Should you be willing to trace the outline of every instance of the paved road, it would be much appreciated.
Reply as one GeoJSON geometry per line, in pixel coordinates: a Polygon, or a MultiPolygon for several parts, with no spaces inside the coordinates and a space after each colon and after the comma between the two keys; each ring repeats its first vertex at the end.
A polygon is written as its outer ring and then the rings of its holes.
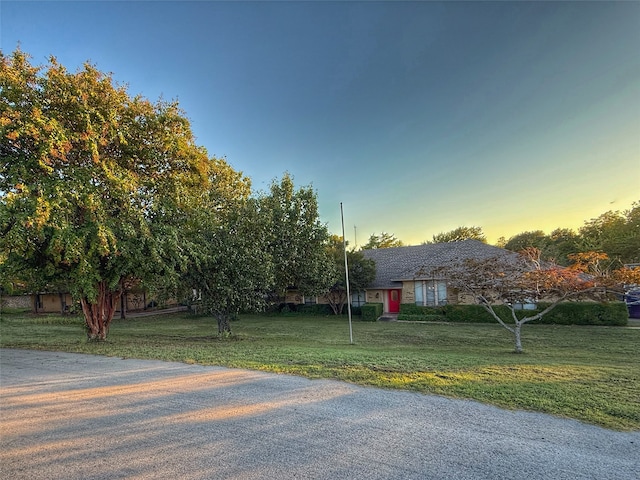
{"type": "Polygon", "coordinates": [[[274,479],[528,479],[597,479],[634,480],[640,477],[640,432],[620,433],[540,414],[506,411],[477,403],[412,393],[360,387],[344,383],[233,369],[62,353],[0,349],[0,477],[6,479],[274,479]]]}

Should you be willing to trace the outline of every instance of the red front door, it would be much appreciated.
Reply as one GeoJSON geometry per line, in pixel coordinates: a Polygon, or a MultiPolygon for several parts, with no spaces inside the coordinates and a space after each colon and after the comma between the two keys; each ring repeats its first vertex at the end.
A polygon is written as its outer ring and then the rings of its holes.
{"type": "Polygon", "coordinates": [[[388,290],[388,313],[399,313],[400,308],[400,304],[401,290],[388,290]]]}

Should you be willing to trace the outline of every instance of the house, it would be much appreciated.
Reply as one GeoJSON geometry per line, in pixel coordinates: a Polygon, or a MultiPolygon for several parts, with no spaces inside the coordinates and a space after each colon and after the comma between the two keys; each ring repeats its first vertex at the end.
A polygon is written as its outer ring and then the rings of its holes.
{"type": "Polygon", "coordinates": [[[32,295],[32,305],[34,313],[68,313],[73,310],[74,302],[70,293],[48,293],[38,293],[32,295]]]}
{"type": "MultiPolygon", "coordinates": [[[[34,313],[70,313],[80,308],[69,293],[54,293],[46,292],[31,295],[31,306],[34,313]]],[[[123,306],[126,312],[145,310],[149,307],[153,306],[158,303],[155,299],[151,297],[144,291],[140,290],[126,292],[116,307],[117,314],[121,312],[123,306]]],[[[171,299],[164,302],[164,305],[169,306],[177,305],[176,299],[171,299]]]]}
{"type": "Polygon", "coordinates": [[[382,303],[384,313],[399,313],[401,304],[414,304],[428,306],[434,306],[457,303],[468,303],[466,299],[459,297],[457,292],[447,286],[446,281],[433,273],[438,269],[466,259],[480,260],[497,257],[514,255],[512,252],[474,240],[466,240],[455,242],[366,250],[362,250],[365,257],[376,262],[376,277],[365,293],[367,303],[382,303]]]}
{"type": "MultiPolygon", "coordinates": [[[[291,289],[286,292],[284,303],[296,305],[329,305],[330,303],[326,295],[319,295],[315,296],[311,295],[303,295],[298,291],[294,289],[291,289]]],[[[365,292],[350,292],[351,296],[351,307],[359,307],[365,304],[365,292]]]]}

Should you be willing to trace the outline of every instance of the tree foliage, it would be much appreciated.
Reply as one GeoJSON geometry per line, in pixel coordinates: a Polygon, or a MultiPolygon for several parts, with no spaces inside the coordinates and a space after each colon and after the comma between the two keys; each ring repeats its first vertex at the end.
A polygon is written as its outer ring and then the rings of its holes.
{"type": "MultiPolygon", "coordinates": [[[[344,257],[344,246],[342,237],[333,234],[330,238],[327,248],[334,264],[334,277],[333,282],[326,295],[328,301],[333,313],[337,315],[342,314],[345,305],[347,301],[346,275],[344,257]]],[[[366,259],[361,251],[356,251],[352,249],[346,251],[349,274],[349,291],[352,293],[363,291],[375,278],[376,270],[375,262],[370,259],[366,259]]]]}
{"type": "Polygon", "coordinates": [[[231,320],[241,311],[262,311],[267,304],[267,296],[273,285],[273,262],[264,245],[266,226],[254,199],[248,199],[229,211],[225,215],[214,220],[207,228],[203,229],[198,238],[202,248],[193,266],[184,277],[185,283],[193,288],[203,307],[217,319],[219,335],[231,333],[231,320]]]}
{"type": "Polygon", "coordinates": [[[273,261],[274,275],[273,293],[276,298],[283,298],[288,288],[295,288],[305,295],[314,295],[325,293],[329,287],[334,276],[332,263],[326,248],[329,237],[327,227],[319,221],[317,198],[315,191],[309,186],[296,189],[291,175],[285,174],[280,181],[273,180],[269,192],[261,196],[259,204],[269,228],[265,233],[266,249],[273,261]]]}
{"type": "Polygon", "coordinates": [[[629,210],[621,211],[608,211],[599,216],[584,223],[577,233],[570,229],[564,228],[558,228],[547,235],[540,230],[521,233],[511,237],[508,241],[501,239],[500,243],[506,249],[516,252],[529,247],[540,249],[542,259],[550,261],[566,266],[571,265],[570,254],[598,251],[606,253],[609,258],[618,265],[640,263],[640,202],[634,202],[629,210]]]}
{"type": "Polygon", "coordinates": [[[631,209],[624,211],[608,211],[598,217],[585,222],[584,226],[579,229],[581,247],[581,251],[595,250],[605,252],[610,258],[618,261],[623,264],[640,263],[640,201],[633,203],[631,209]]]}
{"type": "Polygon", "coordinates": [[[504,246],[504,248],[513,252],[518,252],[530,247],[537,248],[541,251],[546,247],[548,241],[545,233],[541,230],[536,230],[534,231],[527,231],[513,236],[508,240],[504,246]]]}
{"type": "Polygon", "coordinates": [[[486,237],[483,232],[481,227],[474,226],[470,227],[462,226],[448,232],[442,232],[436,235],[433,235],[433,241],[424,243],[441,243],[454,242],[472,239],[487,243],[486,237]]]}
{"type": "Polygon", "coordinates": [[[188,121],[175,102],[151,102],[143,98],[129,96],[125,88],[114,83],[112,78],[88,64],[75,73],[70,73],[53,58],[43,67],[31,65],[26,55],[18,50],[10,56],[0,55],[0,251],[6,256],[2,266],[4,273],[23,277],[36,291],[55,283],[65,285],[82,304],[89,338],[102,340],[106,337],[120,294],[133,279],[150,280],[159,276],[167,282],[177,279],[180,269],[185,265],[184,240],[181,236],[184,218],[192,206],[191,195],[206,185],[209,160],[205,151],[196,145],[188,121]]]}
{"type": "Polygon", "coordinates": [[[566,229],[558,228],[547,235],[541,230],[526,232],[513,236],[504,244],[504,248],[516,252],[522,251],[527,248],[536,248],[540,250],[542,259],[566,266],[570,265],[569,255],[580,251],[578,235],[572,229],[566,229]]]}
{"type": "Polygon", "coordinates": [[[542,260],[540,249],[529,247],[518,254],[512,253],[481,260],[467,259],[442,268],[438,271],[439,275],[446,279],[449,285],[459,290],[462,296],[479,304],[502,326],[513,334],[516,353],[522,353],[521,328],[526,323],[538,320],[555,308],[559,303],[571,299],[607,300],[614,294],[623,293],[623,285],[640,275],[640,269],[629,269],[614,271],[605,266],[609,260],[606,254],[593,252],[572,256],[573,266],[564,267],[542,260]],[[529,314],[521,308],[527,304],[534,304],[542,301],[551,302],[544,310],[529,314]]]}
{"type": "Polygon", "coordinates": [[[368,241],[365,245],[361,246],[363,250],[371,249],[399,247],[404,245],[402,241],[396,238],[394,234],[385,232],[381,232],[379,235],[371,234],[368,241]]]}
{"type": "Polygon", "coordinates": [[[200,191],[196,199],[198,208],[192,213],[187,225],[187,234],[197,246],[193,253],[189,267],[182,277],[182,285],[189,290],[192,300],[217,319],[219,335],[231,333],[231,320],[241,311],[259,311],[265,307],[265,296],[273,284],[273,271],[271,259],[266,251],[265,242],[267,228],[265,217],[261,214],[257,200],[251,198],[251,181],[233,168],[223,159],[212,159],[209,170],[209,189],[200,191]]]}

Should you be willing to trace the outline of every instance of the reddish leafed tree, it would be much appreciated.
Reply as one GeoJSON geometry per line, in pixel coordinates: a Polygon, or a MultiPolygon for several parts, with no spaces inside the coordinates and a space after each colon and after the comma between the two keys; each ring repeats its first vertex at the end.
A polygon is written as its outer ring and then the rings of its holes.
{"type": "Polygon", "coordinates": [[[530,247],[517,254],[507,253],[501,256],[478,260],[474,259],[465,259],[438,270],[437,275],[447,279],[449,285],[459,290],[462,296],[470,297],[481,306],[502,326],[513,334],[516,353],[522,353],[521,329],[524,324],[541,319],[555,308],[560,303],[568,300],[587,299],[594,301],[604,301],[622,293],[624,284],[640,283],[640,268],[612,270],[606,254],[595,252],[572,255],[573,266],[563,267],[540,260],[540,249],[530,247]],[[543,310],[532,310],[528,316],[522,309],[522,305],[535,304],[542,301],[549,303],[543,310]]]}

